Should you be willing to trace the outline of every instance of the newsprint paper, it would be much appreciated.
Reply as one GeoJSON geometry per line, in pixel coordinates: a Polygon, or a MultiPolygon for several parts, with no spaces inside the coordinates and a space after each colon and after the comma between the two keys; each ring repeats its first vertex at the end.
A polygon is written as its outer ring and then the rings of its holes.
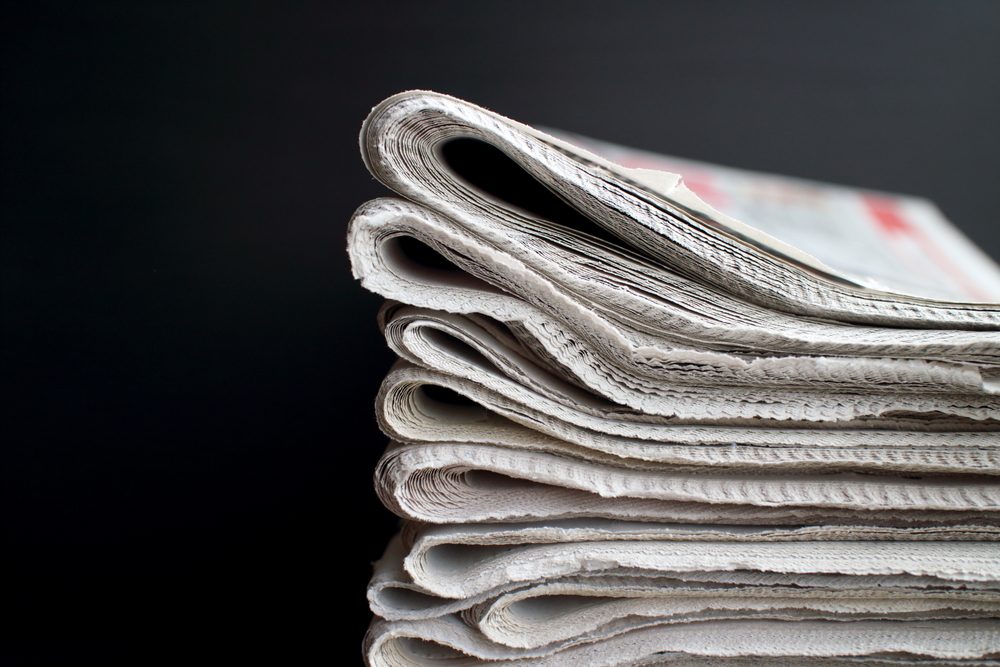
{"type": "Polygon", "coordinates": [[[386,300],[378,318],[388,344],[399,356],[376,397],[376,417],[389,442],[375,472],[376,490],[403,522],[377,565],[368,590],[373,620],[362,649],[369,665],[979,665],[1000,657],[1000,269],[925,200],[738,170],[638,151],[554,131],[539,131],[453,97],[412,90],[375,106],[363,126],[359,143],[365,166],[395,194],[362,204],[351,221],[347,243],[355,277],[386,300]]]}

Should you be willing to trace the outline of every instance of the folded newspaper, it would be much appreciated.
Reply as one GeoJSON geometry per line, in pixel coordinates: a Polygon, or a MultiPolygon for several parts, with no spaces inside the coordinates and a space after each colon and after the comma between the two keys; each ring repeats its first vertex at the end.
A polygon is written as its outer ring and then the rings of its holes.
{"type": "Polygon", "coordinates": [[[765,665],[779,661],[810,665],[986,664],[1000,657],[1000,269],[923,200],[741,171],[641,152],[566,134],[539,131],[450,96],[414,90],[391,97],[375,107],[361,129],[361,155],[372,174],[398,195],[361,205],[348,228],[348,249],[356,278],[387,300],[378,317],[388,344],[400,356],[376,398],[376,418],[390,441],[374,475],[378,494],[404,522],[375,569],[368,597],[375,616],[362,649],[369,665],[765,665]]]}

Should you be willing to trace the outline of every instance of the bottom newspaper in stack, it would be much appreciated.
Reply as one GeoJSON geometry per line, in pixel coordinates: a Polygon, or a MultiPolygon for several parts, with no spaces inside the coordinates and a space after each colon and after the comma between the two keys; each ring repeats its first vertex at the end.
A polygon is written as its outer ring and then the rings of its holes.
{"type": "Polygon", "coordinates": [[[682,525],[570,520],[512,526],[407,526],[379,563],[369,593],[373,610],[380,618],[370,629],[365,650],[372,665],[467,664],[458,659],[556,665],[717,664],[733,657],[755,665],[749,658],[816,658],[824,664],[853,663],[862,655],[864,664],[911,664],[928,657],[957,662],[996,654],[998,590],[988,582],[996,559],[995,545],[985,542],[957,546],[949,540],[982,538],[975,529],[892,530],[839,527],[783,528],[682,525]]]}
{"type": "Polygon", "coordinates": [[[376,415],[390,443],[375,472],[378,495],[405,523],[376,568],[368,593],[375,618],[363,647],[370,666],[498,663],[550,665],[986,664],[1000,656],[1000,303],[1000,272],[924,201],[678,162],[712,201],[753,218],[756,230],[704,204],[675,175],[650,172],[662,158],[592,144],[621,165],[451,97],[411,91],[376,106],[361,131],[362,156],[374,175],[405,198],[374,199],[356,212],[347,237],[353,270],[364,286],[388,299],[379,319],[389,346],[401,357],[379,390],[376,415]],[[798,248],[761,233],[761,228],[788,235],[798,248]],[[923,294],[884,291],[881,283],[923,294]]]}

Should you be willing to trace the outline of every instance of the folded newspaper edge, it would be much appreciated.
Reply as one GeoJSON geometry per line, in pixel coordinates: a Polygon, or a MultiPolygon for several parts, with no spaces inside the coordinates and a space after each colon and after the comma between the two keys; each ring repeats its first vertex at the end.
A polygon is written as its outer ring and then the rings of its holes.
{"type": "MultiPolygon", "coordinates": [[[[454,615],[417,621],[375,621],[366,636],[364,650],[369,663],[376,665],[419,665],[450,660],[454,664],[494,663],[554,667],[586,665],[595,667],[629,665],[743,664],[762,665],[794,656],[794,664],[809,664],[808,658],[837,658],[833,661],[821,660],[816,664],[917,665],[928,663],[912,657],[963,660],[995,655],[996,635],[995,620],[938,620],[932,623],[906,623],[861,620],[852,622],[803,620],[792,623],[782,620],[727,620],[655,625],[618,634],[596,642],[584,638],[538,649],[516,649],[491,642],[454,615]],[[869,657],[874,659],[850,661],[846,657],[869,657]],[[745,658],[732,663],[726,658],[745,658]],[[713,659],[699,662],[698,657],[713,659]]],[[[955,663],[933,662],[937,665],[955,663]]]]}
{"type": "Polygon", "coordinates": [[[512,648],[535,649],[587,635],[592,641],[662,622],[699,622],[737,614],[794,620],[809,618],[855,620],[868,614],[872,620],[939,620],[949,618],[995,617],[1000,605],[1000,584],[987,573],[998,561],[992,542],[979,543],[972,549],[942,540],[996,540],[996,529],[966,526],[943,529],[873,529],[859,526],[764,528],[634,524],[589,520],[526,524],[516,528],[501,526],[439,527],[409,524],[403,536],[393,541],[377,565],[369,596],[374,613],[388,620],[426,620],[457,614],[492,641],[512,648]]]}

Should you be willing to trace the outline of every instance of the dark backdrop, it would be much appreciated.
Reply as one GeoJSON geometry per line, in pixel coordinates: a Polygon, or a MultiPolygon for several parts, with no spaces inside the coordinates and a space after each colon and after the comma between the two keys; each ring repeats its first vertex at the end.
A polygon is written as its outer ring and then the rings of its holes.
{"type": "Polygon", "coordinates": [[[353,663],[368,616],[364,591],[369,569],[396,524],[371,491],[371,469],[385,442],[372,420],[373,395],[391,360],[373,320],[379,300],[351,280],[344,250],[345,224],[357,204],[384,191],[364,172],[356,145],[358,126],[371,106],[393,92],[418,86],[456,94],[518,119],[697,159],[928,196],[992,255],[1000,253],[996,214],[1000,207],[1000,4],[993,2],[838,2],[297,3],[27,3],[4,7],[2,30],[2,280],[6,433],[2,447],[12,498],[3,504],[7,590],[19,590],[21,642],[7,645],[12,655],[28,657],[54,637],[69,636],[84,655],[118,650],[128,638],[149,638],[154,653],[198,632],[230,653],[274,643],[301,656],[353,663]]]}

